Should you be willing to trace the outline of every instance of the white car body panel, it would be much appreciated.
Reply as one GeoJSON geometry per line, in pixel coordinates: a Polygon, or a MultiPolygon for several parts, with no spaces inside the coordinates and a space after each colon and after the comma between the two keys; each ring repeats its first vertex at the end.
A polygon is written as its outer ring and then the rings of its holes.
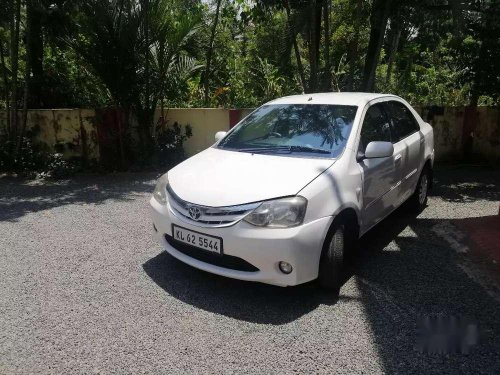
{"type": "Polygon", "coordinates": [[[257,154],[209,148],[188,159],[168,172],[168,177],[171,185],[176,194],[184,200],[198,205],[216,207],[230,206],[261,201],[281,197],[295,195],[309,182],[332,165],[335,160],[324,158],[304,158],[257,154]],[[255,188],[259,186],[266,186],[266,188],[255,188]]]}
{"type": "Polygon", "coordinates": [[[319,264],[324,242],[331,224],[336,216],[347,209],[356,214],[360,236],[392,212],[413,194],[422,169],[427,162],[432,169],[434,158],[433,130],[431,126],[423,121],[411,106],[402,99],[394,95],[355,93],[328,93],[292,96],[277,99],[267,104],[334,104],[359,106],[344,151],[335,159],[330,158],[283,155],[256,154],[218,149],[215,145],[183,162],[168,172],[169,185],[178,197],[190,204],[222,208],[290,196],[299,195],[307,199],[307,210],[302,224],[295,227],[278,229],[254,226],[242,220],[224,227],[212,227],[184,220],[169,204],[162,205],[155,198],[151,199],[152,216],[158,240],[171,255],[194,267],[223,276],[284,286],[295,285],[315,279],[318,275],[319,264]],[[403,103],[411,112],[419,124],[420,130],[393,144],[394,152],[392,156],[384,158],[357,160],[358,148],[363,121],[367,110],[371,105],[391,100],[403,103]],[[166,238],[172,235],[172,224],[205,234],[222,238],[224,242],[224,255],[240,258],[256,267],[259,271],[249,272],[226,268],[198,260],[183,253],[167,242],[166,238]],[[292,274],[284,274],[278,267],[279,261],[285,261],[294,266],[292,274]]]}
{"type": "Polygon", "coordinates": [[[241,221],[231,227],[219,228],[201,228],[187,223],[178,218],[169,207],[159,204],[155,199],[151,197],[152,217],[157,229],[156,236],[158,241],[170,255],[196,268],[223,276],[249,281],[256,281],[281,286],[295,285],[314,280],[317,276],[317,269],[322,245],[332,217],[322,218],[297,227],[281,229],[264,230],[241,221]],[[171,224],[176,224],[185,228],[210,234],[210,235],[224,237],[224,255],[240,257],[258,268],[259,272],[248,272],[233,270],[212,265],[187,256],[176,249],[167,242],[163,234],[171,233],[171,224]],[[280,272],[276,263],[277,259],[296,265],[301,264],[295,271],[287,275],[280,272]]]}

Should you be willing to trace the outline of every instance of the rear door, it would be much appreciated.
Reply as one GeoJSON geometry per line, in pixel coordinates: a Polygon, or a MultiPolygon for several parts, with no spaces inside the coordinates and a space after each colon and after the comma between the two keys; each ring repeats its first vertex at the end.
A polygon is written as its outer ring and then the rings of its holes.
{"type": "MultiPolygon", "coordinates": [[[[362,168],[363,180],[363,207],[362,212],[363,228],[368,229],[382,219],[388,214],[397,206],[398,198],[400,194],[399,189],[402,173],[401,166],[403,149],[398,145],[394,145],[394,154],[390,157],[383,158],[365,159],[360,161],[358,165],[362,168]]],[[[358,150],[364,152],[367,144],[373,141],[382,141],[391,142],[392,140],[390,124],[382,103],[376,103],[371,105],[367,110],[364,117],[361,130],[358,150]]]]}
{"type": "Polygon", "coordinates": [[[420,126],[408,107],[403,103],[395,100],[391,100],[384,103],[384,107],[390,120],[391,126],[391,132],[393,139],[394,147],[402,150],[402,173],[400,193],[398,200],[398,205],[405,200],[413,193],[419,177],[419,167],[424,155],[425,143],[424,137],[420,130],[420,126]]]}

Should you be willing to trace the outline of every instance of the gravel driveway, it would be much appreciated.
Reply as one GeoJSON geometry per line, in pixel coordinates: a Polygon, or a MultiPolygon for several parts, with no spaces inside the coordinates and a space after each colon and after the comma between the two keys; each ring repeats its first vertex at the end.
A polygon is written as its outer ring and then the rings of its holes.
{"type": "Polygon", "coordinates": [[[417,218],[399,209],[365,238],[337,301],[311,284],[290,288],[282,288],[225,279],[186,266],[164,253],[152,239],[148,203],[155,175],[149,174],[122,174],[103,176],[82,176],[66,182],[51,183],[27,182],[4,177],[0,183],[0,373],[291,373],[500,373],[500,302],[464,268],[463,257],[434,229],[456,218],[498,214],[499,186],[498,173],[475,167],[449,167],[437,171],[437,184],[428,208],[417,218]],[[465,316],[479,324],[480,341],[469,354],[425,354],[415,350],[418,317],[435,314],[465,316]]]}

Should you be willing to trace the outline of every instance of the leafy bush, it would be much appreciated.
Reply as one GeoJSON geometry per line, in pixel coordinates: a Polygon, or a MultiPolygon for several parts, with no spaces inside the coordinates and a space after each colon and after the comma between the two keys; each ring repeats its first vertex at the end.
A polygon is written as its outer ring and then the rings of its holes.
{"type": "Polygon", "coordinates": [[[192,136],[192,129],[190,125],[186,125],[183,130],[182,126],[176,122],[170,126],[166,126],[160,120],[156,130],[156,164],[160,167],[170,167],[175,165],[184,160],[186,156],[183,145],[186,140],[192,136]]]}
{"type": "MultiPolygon", "coordinates": [[[[20,149],[15,158],[16,143],[5,136],[0,136],[0,172],[15,173],[23,176],[60,179],[68,177],[83,169],[103,172],[113,170],[105,164],[89,161],[85,162],[82,157],[75,157],[69,160],[63,157],[65,151],[75,151],[70,143],[58,143],[51,147],[43,142],[34,142],[40,129],[34,128],[28,130],[21,143],[20,149]]],[[[129,149],[130,163],[123,164],[122,169],[135,170],[143,170],[157,167],[162,169],[172,167],[184,160],[186,156],[183,147],[184,142],[192,136],[192,129],[190,125],[182,126],[177,123],[168,126],[161,119],[156,126],[154,139],[150,144],[147,154],[143,154],[143,149],[133,144],[134,140],[126,138],[127,149],[129,149]]]]}
{"type": "Polygon", "coordinates": [[[40,147],[36,147],[32,144],[31,140],[27,138],[23,138],[17,159],[15,156],[15,151],[16,145],[14,141],[6,139],[0,141],[0,171],[13,172],[24,174],[31,171],[34,171],[42,167],[42,163],[40,157],[42,153],[40,147]]]}
{"type": "Polygon", "coordinates": [[[78,163],[74,161],[69,161],[63,160],[63,155],[60,153],[53,153],[45,143],[35,143],[28,137],[23,138],[17,158],[15,155],[15,142],[6,139],[2,140],[0,136],[0,172],[16,173],[25,176],[38,176],[44,178],[62,178],[67,177],[75,173],[77,169],[78,163]]]}
{"type": "Polygon", "coordinates": [[[73,161],[63,160],[63,154],[59,153],[52,153],[47,156],[46,162],[46,167],[40,174],[41,177],[46,177],[58,179],[68,177],[74,174],[77,170],[77,164],[73,161]]]}

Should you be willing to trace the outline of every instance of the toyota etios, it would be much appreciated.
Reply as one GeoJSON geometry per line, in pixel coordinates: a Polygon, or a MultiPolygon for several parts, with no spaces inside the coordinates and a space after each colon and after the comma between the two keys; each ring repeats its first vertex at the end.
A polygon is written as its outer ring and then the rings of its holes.
{"type": "Polygon", "coordinates": [[[228,277],[283,286],[295,285],[318,279],[321,285],[339,291],[344,258],[356,240],[407,200],[418,211],[426,206],[428,189],[431,183],[434,154],[432,129],[405,100],[393,95],[358,93],[326,93],[284,97],[265,104],[249,115],[227,133],[219,132],[214,145],[190,158],[169,171],[159,179],[151,201],[154,229],[157,237],[168,253],[181,261],[199,269],[228,277]]]}

